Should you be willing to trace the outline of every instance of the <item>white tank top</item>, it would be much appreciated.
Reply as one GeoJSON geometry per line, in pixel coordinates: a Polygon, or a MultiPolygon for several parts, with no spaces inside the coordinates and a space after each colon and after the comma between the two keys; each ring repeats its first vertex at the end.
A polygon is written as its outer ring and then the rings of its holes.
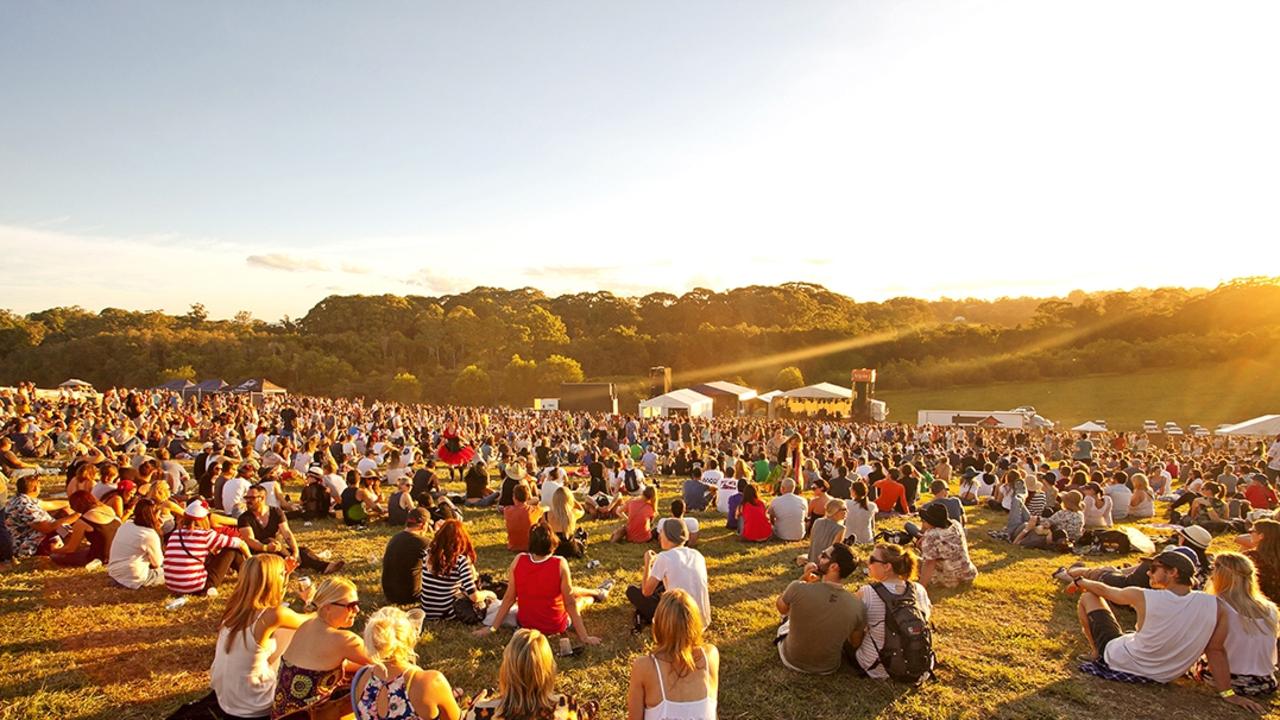
{"type": "Polygon", "coordinates": [[[254,629],[265,610],[231,642],[231,650],[225,650],[229,629],[223,627],[219,632],[214,660],[210,670],[211,689],[216,693],[219,704],[224,712],[241,717],[258,717],[269,713],[275,692],[279,659],[272,666],[271,659],[278,647],[274,635],[259,645],[254,639],[254,629]]]}
{"type": "Polygon", "coordinates": [[[1191,591],[1181,596],[1167,590],[1144,589],[1145,607],[1143,626],[1139,632],[1122,635],[1105,646],[1105,663],[1112,668],[1166,683],[1180,677],[1201,657],[1215,628],[1218,598],[1203,592],[1191,591]]]}
{"type": "Polygon", "coordinates": [[[656,657],[650,656],[654,663],[659,683],[659,687],[662,699],[659,705],[644,710],[644,720],[717,720],[715,695],[709,693],[707,697],[698,700],[677,702],[667,700],[665,693],[664,683],[660,664],[656,657]]]}

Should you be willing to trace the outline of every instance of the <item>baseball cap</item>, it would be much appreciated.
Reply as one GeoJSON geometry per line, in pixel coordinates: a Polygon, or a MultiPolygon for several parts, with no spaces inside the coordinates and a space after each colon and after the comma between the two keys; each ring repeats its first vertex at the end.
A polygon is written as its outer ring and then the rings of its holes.
{"type": "Polygon", "coordinates": [[[667,518],[663,523],[662,530],[665,537],[671,542],[678,545],[683,545],[689,540],[689,532],[686,523],[682,520],[678,518],[667,518]]]}
{"type": "Polygon", "coordinates": [[[1154,563],[1158,563],[1169,568],[1176,569],[1182,579],[1189,580],[1195,576],[1198,565],[1194,551],[1184,547],[1164,551],[1149,559],[1154,563]]]}

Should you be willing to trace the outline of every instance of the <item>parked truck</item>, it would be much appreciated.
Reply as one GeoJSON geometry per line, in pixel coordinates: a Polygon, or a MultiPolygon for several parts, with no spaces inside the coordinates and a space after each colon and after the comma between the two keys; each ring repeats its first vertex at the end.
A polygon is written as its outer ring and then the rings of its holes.
{"type": "Polygon", "coordinates": [[[993,428],[1022,429],[1051,428],[1054,424],[1030,410],[1021,409],[1010,411],[967,410],[918,410],[917,425],[966,426],[977,426],[993,428]]]}

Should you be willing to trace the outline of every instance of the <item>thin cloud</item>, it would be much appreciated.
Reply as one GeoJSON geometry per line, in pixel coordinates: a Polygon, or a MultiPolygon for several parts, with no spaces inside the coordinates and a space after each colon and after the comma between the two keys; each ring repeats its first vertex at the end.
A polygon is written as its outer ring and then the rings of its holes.
{"type": "Polygon", "coordinates": [[[434,294],[445,294],[457,292],[465,289],[468,284],[465,280],[454,276],[448,276],[429,268],[422,268],[404,280],[406,284],[424,288],[434,294]]]}
{"type": "Polygon", "coordinates": [[[290,272],[309,271],[328,271],[329,267],[321,261],[304,258],[297,258],[283,254],[274,253],[262,255],[251,255],[246,258],[246,262],[250,265],[270,269],[290,272]]]}
{"type": "Polygon", "coordinates": [[[344,262],[340,266],[340,270],[345,273],[354,274],[369,274],[373,272],[370,268],[356,264],[344,262]]]}

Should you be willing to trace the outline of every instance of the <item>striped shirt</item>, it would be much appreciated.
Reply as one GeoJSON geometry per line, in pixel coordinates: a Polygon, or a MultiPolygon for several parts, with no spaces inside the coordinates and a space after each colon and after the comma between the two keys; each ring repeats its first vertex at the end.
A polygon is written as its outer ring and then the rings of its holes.
{"type": "Polygon", "coordinates": [[[240,538],[205,529],[187,528],[175,530],[169,537],[164,553],[164,573],[166,585],[171,592],[182,594],[198,593],[204,590],[207,580],[205,562],[209,555],[227,548],[244,546],[244,542],[240,538]]]}
{"type": "Polygon", "coordinates": [[[477,591],[475,571],[466,555],[460,554],[451,571],[442,577],[431,571],[426,561],[423,565],[421,589],[421,606],[427,619],[435,620],[454,618],[453,605],[458,589],[469,596],[477,591]]]}
{"type": "Polygon", "coordinates": [[[1045,508],[1047,499],[1045,493],[1038,491],[1032,491],[1027,496],[1025,505],[1029,514],[1033,517],[1039,517],[1045,508]]]}

